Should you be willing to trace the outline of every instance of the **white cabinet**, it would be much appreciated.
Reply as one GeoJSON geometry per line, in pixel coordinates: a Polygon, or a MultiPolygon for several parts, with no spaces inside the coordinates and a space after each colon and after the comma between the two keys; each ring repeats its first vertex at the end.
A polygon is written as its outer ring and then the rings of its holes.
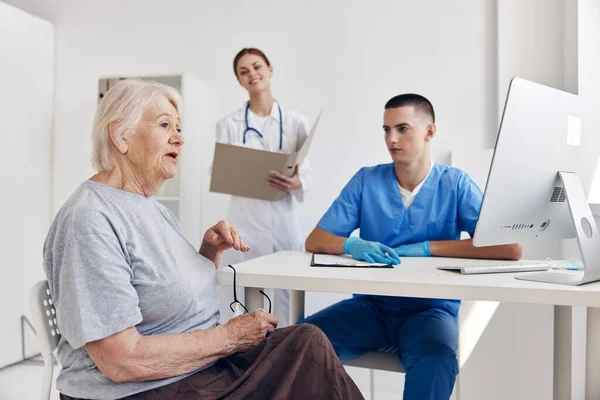
{"type": "MultiPolygon", "coordinates": [[[[183,109],[181,113],[181,126],[185,141],[179,160],[177,177],[167,181],[153,197],[172,211],[180,222],[185,236],[194,246],[199,247],[204,230],[202,222],[203,193],[209,182],[204,182],[206,174],[202,172],[205,168],[206,150],[213,147],[215,122],[210,117],[210,110],[209,91],[206,85],[196,78],[188,74],[163,76],[135,76],[138,78],[156,81],[174,87],[181,95],[183,102],[183,109]]],[[[99,80],[99,101],[109,88],[121,79],[132,77],[118,77],[116,78],[103,78],[99,80]]]]}

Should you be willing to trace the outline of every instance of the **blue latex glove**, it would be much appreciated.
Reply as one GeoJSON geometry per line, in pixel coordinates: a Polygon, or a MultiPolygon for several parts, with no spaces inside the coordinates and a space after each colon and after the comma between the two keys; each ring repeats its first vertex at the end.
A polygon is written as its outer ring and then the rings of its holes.
{"type": "Polygon", "coordinates": [[[350,254],[354,259],[364,261],[371,263],[381,263],[397,265],[400,264],[400,260],[393,249],[380,243],[368,241],[355,237],[351,237],[344,242],[343,246],[345,253],[350,254]]]}
{"type": "Polygon", "coordinates": [[[394,250],[398,256],[415,257],[427,257],[431,256],[430,249],[430,244],[429,240],[424,242],[416,243],[412,244],[402,245],[394,249],[394,250]]]}

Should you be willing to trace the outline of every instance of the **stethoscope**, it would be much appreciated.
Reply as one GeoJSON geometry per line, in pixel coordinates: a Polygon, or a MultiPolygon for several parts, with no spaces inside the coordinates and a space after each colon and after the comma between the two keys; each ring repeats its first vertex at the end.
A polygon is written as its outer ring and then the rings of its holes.
{"type": "MultiPolygon", "coordinates": [[[[263,135],[256,129],[249,126],[249,121],[248,117],[249,113],[249,103],[248,103],[245,110],[245,120],[246,128],[244,132],[243,133],[243,143],[245,146],[246,142],[246,135],[248,131],[252,131],[256,133],[261,139],[263,139],[263,135]]],[[[282,148],[283,128],[282,112],[280,107],[277,103],[279,113],[280,121],[280,140],[279,149],[281,152],[282,148]]]]}

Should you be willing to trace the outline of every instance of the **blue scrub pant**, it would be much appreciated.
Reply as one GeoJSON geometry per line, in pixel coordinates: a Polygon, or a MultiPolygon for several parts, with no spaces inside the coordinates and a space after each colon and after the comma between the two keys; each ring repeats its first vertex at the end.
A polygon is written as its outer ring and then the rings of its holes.
{"type": "MultiPolygon", "coordinates": [[[[399,313],[383,311],[378,305],[376,297],[363,296],[349,299],[335,304],[305,319],[300,323],[310,323],[316,325],[327,335],[340,359],[354,358],[369,352],[392,346],[397,347],[400,362],[406,372],[404,400],[446,400],[450,398],[458,372],[456,353],[458,342],[457,315],[449,309],[438,308],[411,309],[399,313]]],[[[403,298],[397,298],[400,311],[403,298]]]]}

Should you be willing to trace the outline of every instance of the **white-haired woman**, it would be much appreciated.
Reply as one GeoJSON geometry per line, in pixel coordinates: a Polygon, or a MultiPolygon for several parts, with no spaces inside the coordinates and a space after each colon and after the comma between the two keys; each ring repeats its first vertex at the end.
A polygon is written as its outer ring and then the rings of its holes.
{"type": "Polygon", "coordinates": [[[170,211],[151,198],[166,180],[174,177],[184,140],[179,127],[180,97],[172,88],[153,82],[126,80],[115,85],[100,102],[93,129],[94,165],[99,172],[81,185],[71,196],[56,216],[44,245],[44,266],[57,312],[58,326],[62,334],[57,354],[62,367],[57,383],[62,399],[198,399],[337,398],[342,399],[363,398],[344,370],[323,333],[313,326],[305,325],[276,330],[277,317],[260,311],[242,315],[220,327],[215,274],[222,252],[231,248],[243,252],[249,249],[232,225],[223,221],[208,230],[198,252],[183,236],[178,223],[170,211]]]}

